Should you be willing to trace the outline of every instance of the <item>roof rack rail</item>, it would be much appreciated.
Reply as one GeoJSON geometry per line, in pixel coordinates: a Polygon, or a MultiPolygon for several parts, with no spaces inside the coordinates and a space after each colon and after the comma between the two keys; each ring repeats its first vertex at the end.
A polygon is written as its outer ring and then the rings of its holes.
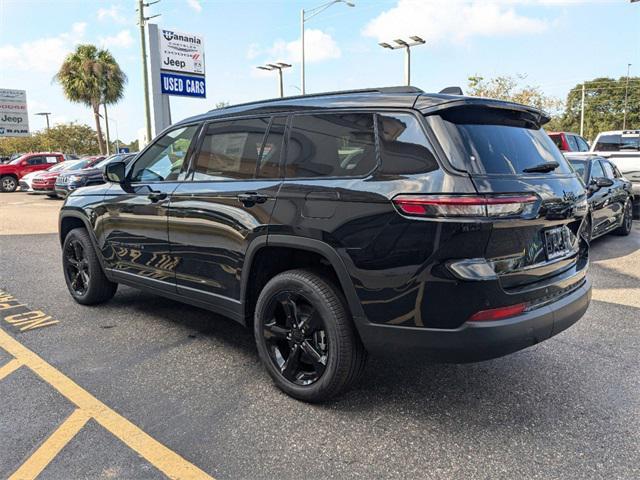
{"type": "Polygon", "coordinates": [[[273,102],[329,96],[356,94],[364,93],[395,94],[400,94],[404,93],[409,94],[420,94],[425,92],[418,87],[408,86],[393,86],[391,87],[384,87],[361,89],[348,90],[324,92],[309,94],[259,100],[226,106],[219,109],[214,109],[209,111],[229,109],[241,106],[273,102]]]}

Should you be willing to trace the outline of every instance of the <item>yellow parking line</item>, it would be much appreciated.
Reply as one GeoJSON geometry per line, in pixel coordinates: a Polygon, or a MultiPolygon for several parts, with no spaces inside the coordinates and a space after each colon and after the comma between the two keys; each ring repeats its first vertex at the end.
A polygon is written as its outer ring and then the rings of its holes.
{"type": "Polygon", "coordinates": [[[0,380],[7,376],[17,369],[21,366],[21,362],[15,359],[12,359],[0,368],[0,380]]]}
{"type": "Polygon", "coordinates": [[[9,480],[31,480],[36,478],[74,436],[80,431],[90,418],[88,414],[80,409],[76,409],[53,433],[19,468],[14,474],[9,477],[9,480]]]}
{"type": "Polygon", "coordinates": [[[110,408],[27,348],[0,329],[0,347],[12,355],[20,362],[32,370],[89,416],[93,418],[100,424],[159,470],[172,479],[213,479],[209,475],[150,436],[128,420],[117,413],[110,408]]]}

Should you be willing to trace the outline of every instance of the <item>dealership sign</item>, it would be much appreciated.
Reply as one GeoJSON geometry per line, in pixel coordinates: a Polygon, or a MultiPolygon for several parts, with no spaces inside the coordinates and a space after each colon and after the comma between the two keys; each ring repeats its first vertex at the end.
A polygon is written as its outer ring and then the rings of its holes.
{"type": "Polygon", "coordinates": [[[206,96],[205,81],[204,76],[195,76],[181,75],[169,72],[161,72],[161,90],[163,94],[186,96],[201,98],[205,98],[206,96]]]}
{"type": "Polygon", "coordinates": [[[170,71],[183,74],[192,74],[205,75],[204,52],[203,41],[201,36],[160,28],[159,31],[159,41],[161,57],[161,70],[170,71]]]}
{"type": "Polygon", "coordinates": [[[26,97],[26,91],[22,90],[0,89],[0,137],[29,136],[28,115],[26,97]]]}

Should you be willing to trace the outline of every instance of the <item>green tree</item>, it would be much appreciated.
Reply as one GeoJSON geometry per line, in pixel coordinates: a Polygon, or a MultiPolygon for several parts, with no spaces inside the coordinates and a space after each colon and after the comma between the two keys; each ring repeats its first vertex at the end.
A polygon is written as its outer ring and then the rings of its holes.
{"type": "Polygon", "coordinates": [[[468,80],[467,95],[486,97],[510,101],[532,106],[546,111],[550,113],[554,113],[560,109],[562,104],[558,99],[545,95],[542,91],[539,86],[525,85],[520,84],[526,79],[526,75],[506,76],[501,76],[490,79],[486,79],[480,75],[470,76],[468,80]]]}
{"type": "MultiPolygon", "coordinates": [[[[627,114],[626,129],[640,129],[640,77],[630,77],[627,90],[627,77],[617,79],[602,77],[585,82],[584,136],[592,141],[600,131],[619,130],[623,128],[623,123],[625,99],[625,91],[627,91],[627,114]]],[[[579,132],[582,102],[582,84],[578,84],[571,89],[567,95],[565,112],[557,119],[557,129],[561,130],[579,132]]]]}
{"type": "Polygon", "coordinates": [[[69,54],[65,59],[59,71],[54,78],[62,87],[65,95],[70,101],[83,104],[91,108],[93,112],[96,126],[96,132],[100,153],[105,154],[105,144],[101,129],[99,107],[101,103],[113,103],[122,97],[126,77],[111,54],[105,50],[100,50],[96,46],[88,44],[78,45],[75,51],[69,54]]]}
{"type": "Polygon", "coordinates": [[[0,155],[9,155],[20,152],[53,151],[59,151],[65,153],[72,153],[80,155],[89,154],[95,154],[99,151],[99,147],[95,130],[87,125],[72,123],[55,125],[48,130],[37,131],[28,137],[0,138],[0,155]]]}

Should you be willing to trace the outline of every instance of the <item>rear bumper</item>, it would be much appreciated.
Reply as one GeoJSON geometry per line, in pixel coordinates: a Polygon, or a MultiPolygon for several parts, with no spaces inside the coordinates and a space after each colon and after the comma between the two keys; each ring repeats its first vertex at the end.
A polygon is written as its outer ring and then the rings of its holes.
{"type": "Polygon", "coordinates": [[[526,313],[505,320],[481,322],[468,322],[456,329],[439,329],[397,326],[368,323],[364,325],[360,324],[358,329],[363,343],[371,353],[385,354],[411,351],[419,353],[433,361],[459,363],[478,361],[499,357],[534,345],[551,337],[568,328],[580,319],[588,308],[591,297],[591,283],[587,278],[582,286],[555,302],[526,313]]]}

